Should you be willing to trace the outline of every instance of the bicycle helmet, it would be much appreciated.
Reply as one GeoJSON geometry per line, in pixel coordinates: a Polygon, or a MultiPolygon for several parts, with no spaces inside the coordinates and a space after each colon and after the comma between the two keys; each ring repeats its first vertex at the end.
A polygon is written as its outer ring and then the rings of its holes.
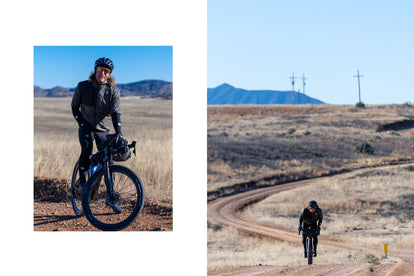
{"type": "Polygon", "coordinates": [[[318,203],[316,201],[312,200],[310,202],[309,200],[308,207],[311,208],[317,208],[318,207],[318,203]]]}
{"type": "Polygon", "coordinates": [[[108,58],[103,57],[98,59],[97,59],[95,63],[95,70],[98,67],[102,67],[107,68],[112,72],[114,67],[113,62],[108,58]]]}

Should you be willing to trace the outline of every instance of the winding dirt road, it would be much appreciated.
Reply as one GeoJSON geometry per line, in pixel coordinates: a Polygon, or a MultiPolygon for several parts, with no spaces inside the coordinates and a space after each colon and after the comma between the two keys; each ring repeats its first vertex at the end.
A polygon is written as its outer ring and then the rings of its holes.
{"type": "MultiPolygon", "coordinates": [[[[283,191],[310,184],[328,178],[346,178],[370,170],[369,168],[332,176],[306,180],[260,189],[250,191],[219,199],[212,202],[208,205],[208,213],[209,219],[212,219],[221,224],[233,227],[242,232],[266,237],[287,242],[301,246],[301,240],[296,233],[282,230],[263,225],[243,219],[238,214],[241,209],[248,205],[264,199],[269,196],[283,191]]],[[[351,264],[319,265],[292,267],[266,266],[261,266],[233,268],[229,270],[210,272],[209,275],[317,275],[388,275],[392,276],[399,275],[414,275],[414,251],[398,251],[387,254],[400,259],[402,263],[396,264],[351,264]]],[[[363,248],[354,244],[349,244],[325,238],[322,235],[319,240],[319,244],[347,249],[360,252],[375,252],[380,250],[371,248],[363,248]]],[[[383,169],[392,168],[389,166],[383,167],[383,169]]],[[[414,165],[414,164],[405,164],[400,166],[414,165]]]]}

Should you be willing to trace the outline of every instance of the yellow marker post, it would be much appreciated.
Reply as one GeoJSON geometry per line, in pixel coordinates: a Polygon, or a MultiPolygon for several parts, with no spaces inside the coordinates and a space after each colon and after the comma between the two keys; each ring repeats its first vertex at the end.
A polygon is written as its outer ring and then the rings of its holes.
{"type": "Polygon", "coordinates": [[[387,258],[388,248],[387,249],[387,244],[384,244],[384,248],[385,258],[387,258]]]}

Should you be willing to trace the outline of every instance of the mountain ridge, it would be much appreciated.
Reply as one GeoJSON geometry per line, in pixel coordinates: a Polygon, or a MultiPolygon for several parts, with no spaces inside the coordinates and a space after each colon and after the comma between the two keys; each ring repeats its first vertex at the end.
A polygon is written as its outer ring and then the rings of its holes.
{"type": "MultiPolygon", "coordinates": [[[[167,99],[172,99],[172,92],[173,88],[171,82],[160,80],[144,80],[125,84],[115,84],[119,89],[122,96],[132,96],[155,97],[159,97],[167,99]]],[[[67,88],[59,86],[54,87],[49,89],[44,89],[38,86],[34,85],[34,97],[72,97],[74,92],[76,88],[67,88]]]]}
{"type": "MultiPolygon", "coordinates": [[[[228,83],[224,83],[214,88],[207,88],[207,105],[239,105],[256,104],[260,105],[273,104],[292,104],[292,91],[266,90],[248,90],[240,88],[236,88],[228,83]]],[[[305,94],[305,104],[324,104],[324,102],[318,99],[309,96],[305,94]]],[[[298,92],[295,90],[294,97],[294,103],[297,104],[298,100],[298,92]]],[[[299,103],[303,104],[303,93],[299,93],[299,103]]]]}

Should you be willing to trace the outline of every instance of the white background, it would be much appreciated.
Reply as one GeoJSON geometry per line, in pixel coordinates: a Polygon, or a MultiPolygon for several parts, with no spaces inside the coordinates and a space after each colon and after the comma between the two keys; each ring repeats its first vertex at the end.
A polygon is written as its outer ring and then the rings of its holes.
{"type": "Polygon", "coordinates": [[[206,127],[206,52],[207,0],[95,1],[42,1],[10,1],[2,4],[0,20],[2,37],[0,67],[2,79],[1,122],[3,129],[1,140],[2,159],[1,168],[1,247],[3,255],[1,262],[2,275],[21,275],[29,273],[33,275],[83,275],[90,273],[97,275],[207,275],[206,220],[206,127]],[[174,193],[173,204],[173,232],[128,232],[124,233],[84,232],[33,232],[33,47],[36,45],[173,45],[173,150],[174,154],[173,181],[174,193]]]}

